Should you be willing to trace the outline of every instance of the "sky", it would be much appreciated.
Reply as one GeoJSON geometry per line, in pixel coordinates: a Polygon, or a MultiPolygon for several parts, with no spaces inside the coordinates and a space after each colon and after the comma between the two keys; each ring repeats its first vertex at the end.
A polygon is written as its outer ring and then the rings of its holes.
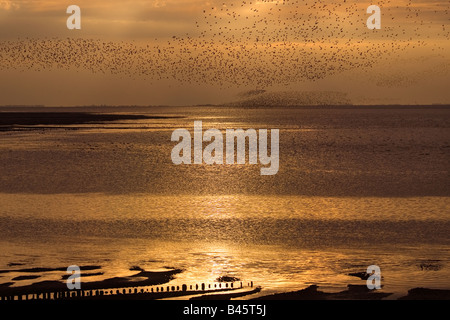
{"type": "Polygon", "coordinates": [[[126,0],[120,1],[88,0],[0,0],[0,105],[175,105],[218,104],[238,101],[249,92],[340,92],[355,104],[419,104],[450,103],[448,85],[450,79],[449,28],[450,1],[412,0],[385,1],[321,0],[249,1],[227,0],[126,0]],[[369,30],[365,24],[369,16],[365,9],[373,3],[381,7],[381,30],[369,30]],[[81,30],[68,30],[65,23],[70,15],[65,11],[70,4],[81,7],[81,30]]]}

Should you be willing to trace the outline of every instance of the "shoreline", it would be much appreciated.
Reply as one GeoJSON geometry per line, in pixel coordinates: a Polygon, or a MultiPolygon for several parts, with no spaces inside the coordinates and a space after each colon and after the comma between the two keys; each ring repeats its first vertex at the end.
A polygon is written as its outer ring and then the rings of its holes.
{"type": "MultiPolygon", "coordinates": [[[[109,278],[99,281],[95,281],[82,283],[82,290],[96,290],[117,289],[121,289],[133,287],[140,287],[160,285],[168,283],[173,279],[175,275],[180,273],[184,270],[178,269],[172,269],[165,271],[151,271],[139,270],[139,272],[126,277],[117,277],[109,278]]],[[[69,291],[65,281],[49,280],[36,282],[29,285],[10,287],[14,282],[8,282],[0,284],[0,296],[27,295],[32,295],[55,292],[65,292],[69,291]]],[[[101,269],[100,267],[94,266],[90,266],[88,267],[80,267],[81,270],[86,270],[101,269]]],[[[45,268],[46,271],[66,271],[59,268],[45,268]]],[[[9,272],[24,272],[20,270],[12,270],[9,272]]],[[[68,276],[66,275],[62,275],[62,280],[68,276]]],[[[34,268],[32,269],[40,270],[44,268],[34,268]]],[[[84,273],[79,276],[86,276],[84,273]]],[[[30,269],[22,269],[26,271],[30,269]]],[[[2,271],[5,273],[9,271],[2,271]]]]}
{"type": "MultiPolygon", "coordinates": [[[[167,286],[167,291],[149,291],[130,289],[135,286],[116,288],[109,291],[105,288],[90,289],[86,289],[86,285],[82,290],[75,290],[71,291],[48,287],[49,291],[45,293],[41,290],[40,293],[32,292],[0,293],[0,301],[17,300],[21,301],[32,300],[144,300],[170,300],[201,301],[228,301],[238,298],[244,298],[239,300],[264,301],[298,301],[321,300],[362,300],[366,301],[373,300],[382,300],[390,297],[394,293],[372,291],[363,285],[348,285],[347,290],[333,293],[321,291],[317,285],[310,285],[309,287],[295,291],[264,295],[257,297],[252,297],[253,294],[261,293],[262,287],[235,288],[229,287],[225,288],[200,290],[182,289],[172,286],[167,286]]],[[[425,288],[418,287],[409,289],[407,294],[392,300],[450,300],[450,290],[425,288]]],[[[166,287],[161,287],[162,290],[166,287]]]]}
{"type": "MultiPolygon", "coordinates": [[[[212,284],[204,283],[176,285],[168,284],[175,279],[175,275],[180,274],[184,270],[174,268],[163,271],[147,271],[138,267],[134,267],[129,270],[137,272],[128,276],[108,278],[103,280],[88,282],[83,282],[80,290],[68,290],[66,283],[67,275],[62,276],[61,281],[51,280],[37,282],[27,285],[11,287],[15,282],[0,283],[0,300],[122,300],[162,300],[166,299],[187,300],[231,300],[236,298],[244,300],[377,300],[388,299],[397,293],[368,289],[365,283],[366,276],[365,272],[355,272],[348,275],[360,278],[364,284],[348,284],[346,290],[335,292],[322,291],[318,285],[314,284],[300,290],[268,294],[263,293],[263,284],[255,284],[236,278],[230,278],[230,281],[220,281],[220,277],[212,284]],[[251,296],[258,293],[257,297],[251,296]]],[[[391,300],[450,300],[450,289],[438,289],[417,287],[409,289],[407,294],[391,300]]],[[[9,272],[20,273],[29,273],[16,280],[31,279],[36,273],[58,271],[65,271],[65,268],[26,268],[14,270],[0,270],[1,275],[9,272]]],[[[81,266],[80,269],[85,271],[100,270],[100,266],[81,266]]],[[[83,277],[91,275],[91,273],[81,273],[83,277]]]]}

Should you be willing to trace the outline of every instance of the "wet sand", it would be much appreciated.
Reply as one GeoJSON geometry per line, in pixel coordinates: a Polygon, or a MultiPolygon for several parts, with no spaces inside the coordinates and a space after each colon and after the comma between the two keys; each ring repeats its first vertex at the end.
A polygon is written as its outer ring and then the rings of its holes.
{"type": "Polygon", "coordinates": [[[312,285],[304,289],[292,292],[269,295],[256,298],[253,300],[379,300],[386,298],[393,293],[382,293],[370,290],[366,286],[362,285],[349,285],[347,290],[336,293],[329,293],[318,290],[318,285],[312,285]]]}
{"type": "MultiPolygon", "coordinates": [[[[0,274],[8,273],[12,272],[29,273],[38,273],[54,271],[61,271],[65,272],[67,269],[67,267],[60,267],[50,268],[42,267],[39,267],[35,268],[26,268],[20,269],[4,270],[0,270],[0,274]]],[[[81,271],[84,271],[101,269],[101,266],[95,266],[91,265],[93,266],[81,266],[79,267],[81,271]]],[[[19,264],[12,263],[8,264],[13,266],[19,264]]]]}
{"type": "MultiPolygon", "coordinates": [[[[131,275],[127,277],[119,277],[109,278],[101,281],[85,282],[82,283],[82,290],[94,290],[118,288],[140,287],[158,285],[167,283],[173,279],[175,275],[183,271],[179,269],[172,269],[174,270],[160,271],[147,271],[143,270],[131,275]]],[[[63,291],[67,291],[67,285],[65,281],[58,281],[39,281],[29,285],[12,287],[10,286],[16,283],[10,282],[0,284],[0,296],[22,295],[54,292],[63,291]]],[[[61,268],[32,268],[34,269],[11,270],[11,272],[39,272],[35,270],[56,271],[63,271],[61,268]]],[[[80,267],[81,270],[89,270],[96,269],[99,267],[92,266],[88,267],[80,267]]],[[[63,275],[62,279],[66,278],[67,275],[63,275]]],[[[86,275],[82,273],[81,276],[85,277],[86,275]]]]}
{"type": "MultiPolygon", "coordinates": [[[[366,284],[349,284],[346,290],[338,292],[327,292],[319,290],[319,286],[315,285],[296,291],[264,295],[251,298],[255,294],[260,293],[264,288],[258,285],[244,286],[232,286],[233,281],[222,277],[216,279],[217,283],[225,283],[227,287],[187,286],[172,286],[148,289],[136,288],[139,287],[154,286],[166,284],[173,280],[175,275],[184,272],[180,269],[173,269],[165,271],[146,271],[140,268],[131,268],[130,271],[138,271],[130,276],[109,278],[101,281],[83,282],[82,287],[83,293],[79,293],[75,296],[63,298],[65,299],[100,300],[148,300],[171,299],[175,298],[179,300],[230,300],[239,298],[254,300],[379,300],[389,298],[393,293],[367,289],[366,284]],[[93,294],[96,289],[97,293],[93,294]]],[[[36,295],[59,292],[69,292],[65,281],[40,281],[30,285],[10,287],[18,282],[6,282],[0,284],[0,296],[5,297],[19,295],[36,295]]],[[[409,290],[407,296],[402,296],[397,300],[450,300],[450,290],[422,288],[414,288],[409,290]]],[[[15,272],[37,273],[53,271],[65,271],[65,268],[28,268],[30,269],[6,270],[0,270],[0,273],[15,272]]],[[[14,280],[37,279],[41,275],[25,275],[14,278],[14,280]]],[[[364,272],[349,273],[349,275],[358,277],[365,282],[368,275],[364,272]]],[[[100,269],[100,266],[83,266],[79,268],[85,271],[100,269]]],[[[95,273],[82,273],[82,277],[102,274],[102,272],[95,273]]],[[[67,279],[68,275],[63,275],[63,280],[67,279]]]]}
{"type": "MultiPolygon", "coordinates": [[[[318,290],[318,286],[312,285],[304,289],[292,292],[283,293],[264,296],[253,299],[254,300],[380,300],[389,297],[392,293],[379,292],[370,290],[364,285],[349,285],[347,290],[335,293],[329,293],[318,290]]],[[[408,295],[398,298],[398,300],[450,300],[450,290],[431,289],[423,288],[415,288],[408,291],[408,295]]]]}
{"type": "Polygon", "coordinates": [[[435,289],[421,288],[416,288],[409,290],[407,295],[403,297],[399,298],[399,300],[450,300],[450,290],[435,289]]]}

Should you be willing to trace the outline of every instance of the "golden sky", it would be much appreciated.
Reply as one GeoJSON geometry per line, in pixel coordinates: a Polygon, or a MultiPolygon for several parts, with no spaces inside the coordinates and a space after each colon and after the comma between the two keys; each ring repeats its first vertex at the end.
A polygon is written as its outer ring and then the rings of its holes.
{"type": "Polygon", "coordinates": [[[182,105],[229,102],[237,99],[240,93],[250,90],[287,91],[336,91],[345,93],[353,103],[450,103],[449,82],[449,1],[413,0],[384,1],[328,0],[316,1],[304,0],[266,1],[136,0],[111,1],[101,0],[62,1],[58,0],[0,0],[0,104],[89,105],[93,104],[134,105],[173,104],[182,105]],[[366,7],[374,3],[381,7],[382,30],[368,30],[366,7]],[[73,4],[81,7],[82,30],[68,30],[66,8],[73,4]]]}

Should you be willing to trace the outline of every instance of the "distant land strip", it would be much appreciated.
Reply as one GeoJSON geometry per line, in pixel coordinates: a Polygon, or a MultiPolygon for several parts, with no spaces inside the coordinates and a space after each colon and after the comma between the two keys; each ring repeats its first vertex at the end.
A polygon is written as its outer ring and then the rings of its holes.
{"type": "Polygon", "coordinates": [[[151,115],[153,116],[128,114],[103,114],[80,112],[0,112],[0,126],[3,126],[3,129],[16,125],[20,126],[35,125],[69,125],[84,124],[104,122],[123,120],[135,120],[156,119],[160,119],[183,118],[179,116],[159,116],[151,115]]]}

